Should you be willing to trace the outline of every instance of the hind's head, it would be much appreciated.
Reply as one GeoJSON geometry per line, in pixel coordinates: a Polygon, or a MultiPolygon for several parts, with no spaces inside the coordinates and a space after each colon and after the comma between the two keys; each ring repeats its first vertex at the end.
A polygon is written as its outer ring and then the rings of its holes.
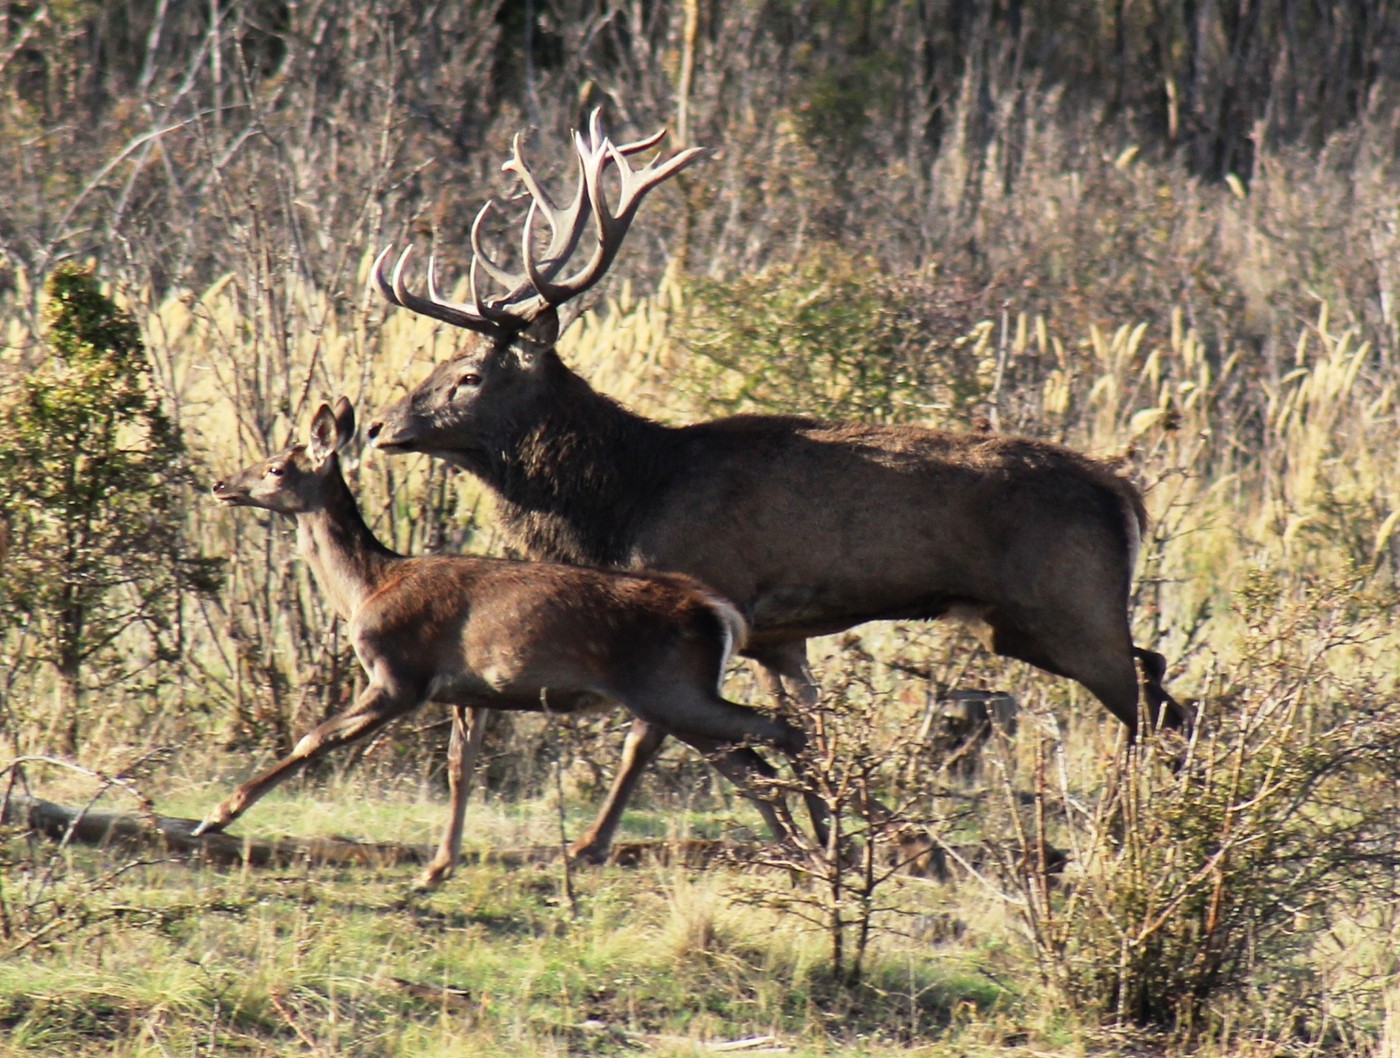
{"type": "Polygon", "coordinates": [[[308,443],[292,446],[215,483],[211,490],[220,503],[231,506],[253,506],[293,516],[318,509],[325,498],[328,481],[339,475],[337,453],[353,440],[355,433],[354,406],[343,396],[332,406],[323,403],[313,418],[308,443]]]}

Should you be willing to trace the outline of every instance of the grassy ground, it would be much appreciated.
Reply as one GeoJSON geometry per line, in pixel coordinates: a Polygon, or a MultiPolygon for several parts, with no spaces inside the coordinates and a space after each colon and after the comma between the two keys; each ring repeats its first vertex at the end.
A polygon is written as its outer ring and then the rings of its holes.
{"type": "MultiPolygon", "coordinates": [[[[0,963],[0,1015],[10,1052],[138,1055],[179,1053],[411,1055],[694,1053],[712,1043],[768,1036],[797,1053],[932,1053],[996,1048],[1003,1037],[1026,1040],[1027,965],[1005,934],[1005,915],[978,905],[976,891],[911,879],[890,892],[899,931],[882,931],[866,984],[850,991],[825,974],[822,936],[770,905],[793,894],[789,878],[735,867],[696,872],[657,866],[593,869],[468,867],[434,895],[412,892],[412,871],[218,872],[171,862],[127,862],[84,849],[63,852],[10,835],[5,845],[5,895],[11,927],[44,919],[50,930],[0,963]]],[[[429,840],[442,807],[400,795],[369,799],[357,783],[264,803],[251,825],[259,832],[315,832],[326,822],[360,837],[429,840]]],[[[552,805],[538,804],[473,810],[473,841],[511,844],[541,839],[557,826],[552,805]]],[[[633,833],[655,826],[646,816],[628,823],[633,833]]]]}
{"type": "MultiPolygon", "coordinates": [[[[947,882],[891,877],[876,888],[862,982],[834,978],[824,881],[747,864],[584,868],[467,865],[437,893],[414,891],[415,868],[228,871],[53,845],[10,830],[0,846],[4,958],[0,960],[0,1054],[135,1055],[547,1055],[724,1053],[724,1047],[810,1055],[1385,1054],[1395,1043],[1400,910],[1392,882],[1365,872],[1291,880],[1365,852],[1326,779],[1306,778],[1311,800],[1294,806],[1292,741],[1313,744],[1276,711],[1267,722],[1283,733],[1249,745],[1251,758],[1283,760],[1254,783],[1224,738],[1196,746],[1201,765],[1182,777],[1154,762],[1124,773],[1118,726],[1085,710],[1080,693],[1019,666],[1004,675],[1031,710],[1014,742],[991,750],[981,777],[954,781],[931,767],[917,775],[909,803],[971,861],[947,882]],[[1131,1031],[1096,1013],[1098,975],[1120,942],[1125,966],[1140,952],[1156,964],[1124,971],[1124,980],[1162,991],[1200,981],[1191,973],[1212,943],[1248,954],[1240,979],[1214,993],[1203,1033],[1131,1031]],[[1026,854],[1046,818],[1050,837],[1075,849],[1066,878],[1042,888],[1026,854]],[[1210,935],[1210,916],[1223,922],[1255,902],[1259,915],[1210,935]],[[1050,729],[1067,696],[1077,723],[1060,738],[1050,729]],[[1012,850],[975,859],[981,842],[1012,850]],[[1263,905],[1291,901],[1282,922],[1263,905]]],[[[251,836],[339,834],[369,840],[432,844],[446,809],[421,778],[370,761],[339,776],[294,783],[261,801],[235,829],[251,836]]],[[[722,786],[677,787],[685,768],[674,750],[624,823],[625,837],[753,836],[757,815],[722,786]]],[[[475,797],[469,812],[468,849],[488,850],[557,843],[561,826],[556,798],[475,797]]],[[[210,753],[195,767],[173,759],[137,781],[162,813],[197,817],[256,762],[210,753]]],[[[926,633],[873,629],[862,643],[880,655],[937,654],[926,633]]],[[[898,746],[906,696],[871,681],[886,723],[868,725],[879,746],[898,746]]],[[[93,792],[91,781],[30,767],[29,778],[48,796],[78,804],[93,792]]],[[[857,714],[862,707],[862,665],[838,664],[850,646],[823,657],[825,682],[842,686],[857,714]]],[[[597,792],[564,772],[565,831],[575,835],[586,822],[597,792]]],[[[100,806],[130,809],[130,799],[110,790],[100,806]]],[[[1316,670],[1309,678],[1329,694],[1340,686],[1316,670]]],[[[1364,691],[1363,668],[1351,666],[1349,688],[1364,691]]],[[[1394,802],[1394,791],[1374,784],[1368,798],[1394,802]]],[[[1317,634],[1290,624],[1300,647],[1317,634]]]]}

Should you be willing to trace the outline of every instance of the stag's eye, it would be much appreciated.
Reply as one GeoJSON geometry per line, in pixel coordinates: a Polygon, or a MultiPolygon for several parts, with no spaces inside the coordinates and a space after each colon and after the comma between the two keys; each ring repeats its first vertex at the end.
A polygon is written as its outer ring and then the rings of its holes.
{"type": "Polygon", "coordinates": [[[281,465],[273,464],[266,467],[266,475],[271,476],[282,476],[284,473],[284,469],[281,465]]]}
{"type": "Polygon", "coordinates": [[[449,399],[454,399],[463,388],[474,389],[480,386],[482,380],[480,375],[474,372],[468,372],[461,376],[454,385],[449,399]]]}

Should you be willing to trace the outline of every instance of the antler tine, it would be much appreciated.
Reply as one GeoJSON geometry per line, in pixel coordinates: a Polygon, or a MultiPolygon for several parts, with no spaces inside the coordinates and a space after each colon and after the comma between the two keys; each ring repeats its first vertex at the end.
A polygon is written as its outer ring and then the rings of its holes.
{"type": "Polygon", "coordinates": [[[511,157],[501,165],[501,171],[516,173],[533,199],[544,204],[552,212],[557,208],[552,198],[537,180],[523,157],[521,146],[525,134],[518,132],[513,136],[511,157]]]}
{"type": "MultiPolygon", "coordinates": [[[[535,220],[539,212],[533,203],[526,216],[522,231],[522,251],[526,275],[531,289],[542,304],[550,304],[545,292],[554,276],[563,268],[576,246],[584,226],[581,219],[577,223],[577,229],[566,248],[566,252],[559,256],[546,255],[538,264],[529,250],[533,242],[535,220]]],[[[575,201],[579,219],[584,216],[583,210],[585,182],[581,174],[575,201]]]]}
{"type": "Polygon", "coordinates": [[[612,144],[613,149],[621,155],[628,157],[641,153],[654,147],[667,135],[669,130],[665,126],[655,132],[639,140],[624,144],[612,144]]]}
{"type": "MultiPolygon", "coordinates": [[[[652,148],[664,138],[668,130],[664,127],[639,140],[630,143],[616,145],[617,149],[626,157],[652,148]]],[[[596,151],[607,138],[602,132],[601,121],[601,107],[596,107],[590,112],[586,138],[586,142],[590,151],[596,151]]]]}
{"type": "Polygon", "coordinates": [[[532,200],[522,239],[522,257],[526,264],[526,271],[518,279],[532,278],[536,268],[549,279],[558,274],[574,251],[583,233],[587,218],[584,180],[581,161],[578,181],[571,203],[561,211],[546,190],[539,183],[523,157],[521,134],[516,134],[512,146],[512,157],[502,166],[502,170],[515,172],[523,182],[532,200]],[[537,266],[533,266],[533,223],[537,210],[543,212],[551,230],[550,242],[537,266]]]}
{"type": "Polygon", "coordinates": [[[393,247],[386,247],[375,260],[372,271],[376,283],[388,301],[422,315],[493,337],[499,337],[513,329],[518,330],[524,323],[511,328],[481,312],[475,304],[463,305],[444,300],[437,296],[433,265],[430,257],[429,272],[429,297],[424,297],[409,290],[404,278],[407,261],[413,249],[411,244],[401,252],[390,275],[385,274],[385,262],[393,247]]]}
{"type": "MultiPolygon", "coordinates": [[[[454,304],[439,295],[436,280],[436,254],[429,253],[427,272],[428,296],[429,300],[442,305],[454,304]]],[[[472,291],[473,297],[472,307],[476,305],[475,288],[472,291]]],[[[468,306],[458,306],[465,311],[469,311],[468,306]]]]}
{"type": "Polygon", "coordinates": [[[393,245],[391,244],[383,248],[376,257],[371,267],[371,275],[384,298],[393,304],[401,306],[401,302],[396,297],[392,285],[384,273],[384,262],[393,249],[393,245]]]}
{"type": "MultiPolygon", "coordinates": [[[[590,152],[596,150],[606,140],[601,127],[601,115],[602,109],[599,105],[590,112],[586,135],[586,143],[590,152]]],[[[581,141],[580,135],[576,132],[574,137],[576,145],[581,141]]]]}
{"type": "Polygon", "coordinates": [[[473,301],[485,317],[496,323],[504,330],[512,334],[525,328],[533,317],[513,313],[507,308],[491,304],[481,296],[479,285],[479,269],[480,259],[474,253],[468,272],[468,281],[473,301]]]}
{"type": "MultiPolygon", "coordinates": [[[[612,219],[623,224],[623,231],[630,222],[645,195],[653,188],[685,168],[705,152],[705,148],[693,147],[682,151],[663,162],[658,157],[641,170],[633,170],[625,161],[619,149],[609,142],[605,142],[605,147],[619,171],[621,186],[617,212],[612,219]]],[[[601,180],[603,168],[599,167],[595,182],[601,180]]]]}
{"type": "Polygon", "coordinates": [[[494,199],[488,199],[478,212],[470,229],[470,241],[473,263],[480,262],[483,269],[492,280],[508,288],[517,287],[526,281],[525,272],[513,273],[493,262],[486,253],[481,242],[481,228],[485,217],[494,204],[494,199]]]}
{"type": "MultiPolygon", "coordinates": [[[[575,132],[575,148],[582,160],[589,203],[598,228],[599,240],[591,259],[575,275],[557,283],[531,272],[530,277],[543,300],[556,306],[588,290],[600,280],[612,263],[641,202],[649,191],[690,164],[705,152],[705,148],[689,148],[664,161],[654,160],[641,170],[635,170],[627,163],[623,150],[604,137],[594,140],[597,130],[596,119],[587,137],[575,132]],[[617,212],[609,211],[602,183],[604,173],[610,161],[617,166],[621,183],[617,212]]],[[[658,142],[661,133],[627,147],[658,142]]]]}

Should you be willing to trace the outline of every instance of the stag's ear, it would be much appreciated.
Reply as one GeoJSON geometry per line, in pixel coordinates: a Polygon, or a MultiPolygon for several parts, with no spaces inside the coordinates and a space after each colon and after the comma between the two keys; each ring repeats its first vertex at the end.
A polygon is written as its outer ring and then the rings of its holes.
{"type": "Polygon", "coordinates": [[[520,361],[523,366],[533,366],[546,354],[553,350],[559,335],[559,320],[557,312],[554,308],[548,307],[525,329],[516,336],[512,344],[520,361]]]}
{"type": "Polygon", "coordinates": [[[339,451],[345,449],[355,437],[356,425],[354,407],[348,399],[343,395],[337,398],[334,407],[335,433],[335,449],[339,451]]]}
{"type": "Polygon", "coordinates": [[[307,452],[314,468],[319,470],[336,451],[338,427],[336,416],[329,405],[323,403],[313,418],[307,452]]]}

